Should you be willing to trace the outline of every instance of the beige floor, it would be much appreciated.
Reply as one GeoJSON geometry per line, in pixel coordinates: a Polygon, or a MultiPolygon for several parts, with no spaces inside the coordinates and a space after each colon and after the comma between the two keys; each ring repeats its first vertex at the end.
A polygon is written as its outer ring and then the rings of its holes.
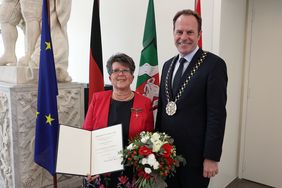
{"type": "Polygon", "coordinates": [[[234,180],[231,184],[226,187],[227,188],[274,188],[269,186],[268,186],[261,184],[260,184],[246,180],[242,179],[238,179],[234,180]]]}

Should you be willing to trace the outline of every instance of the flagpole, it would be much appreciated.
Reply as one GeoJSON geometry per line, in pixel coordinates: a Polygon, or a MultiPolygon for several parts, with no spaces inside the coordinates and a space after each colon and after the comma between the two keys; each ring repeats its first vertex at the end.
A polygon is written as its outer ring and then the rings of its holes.
{"type": "Polygon", "coordinates": [[[38,91],[37,102],[36,125],[35,132],[34,155],[34,161],[39,165],[47,170],[53,177],[53,184],[54,188],[57,188],[56,163],[57,149],[58,139],[59,125],[57,103],[57,99],[58,91],[54,59],[53,50],[51,42],[50,26],[49,22],[50,18],[50,0],[42,0],[42,22],[41,33],[40,56],[40,60],[38,74],[38,91]]]}
{"type": "Polygon", "coordinates": [[[54,188],[57,188],[57,178],[56,173],[53,177],[53,182],[54,188]]]}
{"type": "MultiPolygon", "coordinates": [[[[50,0],[46,0],[47,4],[46,3],[47,7],[48,19],[48,21],[51,29],[50,11],[50,0]]],[[[57,174],[53,175],[53,187],[56,188],[57,188],[57,175],[55,175],[57,174]]],[[[54,0],[54,4],[55,2],[57,0],[54,0]]]]}

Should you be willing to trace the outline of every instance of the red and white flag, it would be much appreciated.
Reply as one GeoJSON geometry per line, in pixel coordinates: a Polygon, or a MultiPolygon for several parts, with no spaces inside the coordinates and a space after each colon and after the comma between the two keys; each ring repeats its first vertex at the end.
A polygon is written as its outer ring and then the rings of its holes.
{"type": "MultiPolygon", "coordinates": [[[[195,10],[201,17],[201,0],[195,0],[195,10]]],[[[201,49],[202,47],[202,36],[201,34],[199,41],[198,40],[198,45],[201,49]]]]}

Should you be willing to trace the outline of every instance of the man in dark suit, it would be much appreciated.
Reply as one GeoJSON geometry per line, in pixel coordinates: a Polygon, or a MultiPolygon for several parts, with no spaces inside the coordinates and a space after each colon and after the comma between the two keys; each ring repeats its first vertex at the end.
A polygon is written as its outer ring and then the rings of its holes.
{"type": "Polygon", "coordinates": [[[177,13],[173,20],[173,33],[176,47],[179,53],[178,55],[170,59],[164,64],[162,72],[159,99],[159,103],[156,126],[157,131],[165,132],[171,136],[174,140],[178,154],[181,154],[187,161],[186,165],[178,168],[175,176],[167,181],[169,188],[204,188],[208,187],[210,178],[214,176],[218,173],[218,163],[221,157],[226,118],[227,82],[227,72],[225,62],[219,57],[211,53],[204,51],[198,47],[198,41],[201,35],[201,17],[195,12],[191,10],[182,10],[177,13]]]}

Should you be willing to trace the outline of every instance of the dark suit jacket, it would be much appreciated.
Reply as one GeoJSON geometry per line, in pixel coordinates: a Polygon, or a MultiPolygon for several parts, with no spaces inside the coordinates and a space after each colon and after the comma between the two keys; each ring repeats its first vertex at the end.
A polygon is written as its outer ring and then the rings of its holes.
{"type": "MultiPolygon", "coordinates": [[[[108,126],[108,116],[110,107],[110,103],[112,94],[112,90],[107,91],[99,92],[93,94],[92,100],[87,113],[85,120],[83,124],[83,128],[89,130],[94,130],[106,127],[108,126]]],[[[132,111],[131,113],[129,129],[129,138],[133,138],[139,133],[143,131],[153,131],[154,125],[152,106],[152,103],[150,99],[137,93],[133,93],[135,94],[133,104],[133,108],[139,110],[137,117],[135,111],[132,111]]]]}
{"type": "MultiPolygon", "coordinates": [[[[207,158],[215,161],[219,161],[222,153],[222,146],[224,134],[226,117],[226,108],[225,108],[227,97],[226,91],[227,89],[227,72],[225,62],[219,57],[209,52],[203,63],[192,78],[185,89],[184,92],[177,103],[177,112],[172,116],[167,116],[165,109],[167,102],[167,98],[165,92],[165,78],[171,63],[174,63],[179,58],[172,58],[164,64],[162,72],[159,99],[159,103],[156,126],[156,130],[165,132],[170,135],[174,139],[177,151],[177,153],[183,155],[187,161],[187,165],[196,166],[201,166],[203,163],[203,159],[207,158]]],[[[203,52],[200,48],[195,55],[181,78],[183,82],[190,73],[195,64],[203,52]]],[[[169,82],[169,90],[171,93],[171,85],[169,82]]],[[[170,83],[171,81],[171,74],[170,76],[170,83]]]]}

